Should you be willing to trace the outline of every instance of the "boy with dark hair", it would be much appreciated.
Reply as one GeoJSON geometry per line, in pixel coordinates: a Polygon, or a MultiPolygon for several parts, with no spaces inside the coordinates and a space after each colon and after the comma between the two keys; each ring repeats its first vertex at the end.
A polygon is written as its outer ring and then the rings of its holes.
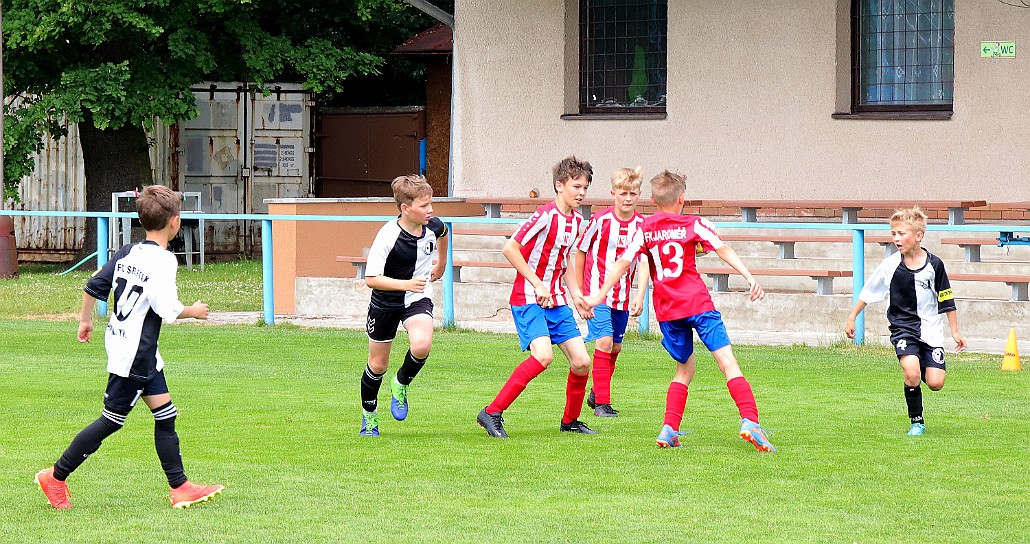
{"type": "Polygon", "coordinates": [[[180,196],[165,186],[148,186],[139,195],[137,206],[140,222],[147,234],[144,242],[123,246],[106,265],[88,281],[84,291],[78,334],[78,342],[90,342],[93,330],[92,313],[96,300],[107,300],[113,289],[114,297],[105,336],[109,375],[102,415],[78,434],[54,466],[40,471],[34,478],[53,508],[63,509],[72,508],[66,478],[101,446],[102,441],[122,427],[130,411],[141,398],[151,410],[155,420],[154,438],[158,456],[170,486],[170,499],[173,507],[182,508],[207,500],[222,491],[224,486],[193,484],[185,475],[175,425],[177,410],[171,399],[163,372],[164,362],[158,349],[158,339],[162,323],[172,323],[178,318],[207,319],[208,305],[198,301],[186,308],[179,300],[176,283],[177,259],[167,249],[168,242],[180,229],[180,196]]]}
{"type": "Polygon", "coordinates": [[[926,215],[917,207],[897,211],[890,219],[892,236],[898,251],[887,258],[875,269],[863,288],[845,326],[845,333],[850,339],[855,337],[857,315],[869,304],[880,301],[889,295],[890,299],[887,315],[892,341],[904,374],[904,393],[911,423],[908,436],[921,436],[925,431],[920,381],[924,381],[933,392],[943,388],[946,374],[941,313],[946,314],[957,353],[965,350],[966,342],[958,328],[955,302],[943,261],[920,246],[926,229],[926,215]]]}
{"type": "Polygon", "coordinates": [[[720,313],[716,310],[706,286],[696,268],[695,255],[698,246],[705,251],[713,251],[748,281],[750,301],[764,299],[764,291],[733,249],[723,243],[711,223],[700,217],[682,215],[685,196],[685,176],[664,171],[651,179],[652,198],[658,209],[654,215],[647,217],[626,250],[613,266],[606,281],[597,293],[586,298],[591,307],[601,302],[603,297],[629,268],[632,261],[640,255],[647,254],[654,291],[654,306],[663,336],[662,344],[677,363],[676,373],[667,393],[665,419],[656,441],[659,447],[680,447],[680,427],[688,394],[688,387],[696,371],[696,359],[692,349],[694,330],[710,352],[727,380],[727,388],[738,409],[741,419],[739,436],[762,452],[776,452],[758,421],[758,410],[752,390],[740,369],[720,313]]]}
{"type": "Polygon", "coordinates": [[[372,437],[379,436],[378,397],[382,379],[388,367],[390,352],[399,324],[403,324],[409,338],[410,347],[399,370],[392,381],[391,415],[398,421],[406,419],[409,410],[407,388],[425,364],[432,346],[433,330],[433,307],[430,283],[442,277],[446,262],[440,258],[433,264],[434,253],[447,251],[446,226],[440,219],[432,216],[432,188],[421,175],[407,175],[395,178],[391,185],[400,214],[397,219],[389,221],[381,227],[370,249],[366,266],[365,283],[373,289],[369,306],[366,330],[369,340],[368,362],[360,381],[362,412],[361,436],[372,437]]]}
{"type": "MultiPolygon", "coordinates": [[[[641,169],[620,168],[612,174],[612,194],[615,204],[591,217],[577,244],[575,281],[582,281],[582,290],[585,297],[597,291],[604,282],[608,272],[614,263],[624,252],[633,236],[645,220],[636,210],[641,184],[641,169]]],[[[592,370],[593,385],[587,397],[587,403],[597,417],[618,417],[618,411],[611,406],[611,381],[627,327],[629,317],[641,315],[648,278],[646,271],[639,275],[636,295],[631,300],[630,291],[639,260],[634,260],[629,271],[608,295],[603,303],[593,308],[593,317],[588,319],[588,334],[585,342],[595,341],[592,370]]]]}
{"type": "Polygon", "coordinates": [[[571,277],[563,283],[566,273],[574,273],[568,266],[568,260],[583,223],[583,217],[577,209],[584,198],[592,178],[592,168],[588,162],[569,156],[553,168],[553,184],[556,194],[555,201],[541,207],[525,222],[505,245],[502,253],[516,269],[517,273],[509,301],[522,349],[532,354],[517,367],[491,403],[479,412],[477,422],[491,437],[506,438],[502,414],[526,388],[529,382],[544,371],[554,359],[552,344],[557,344],[571,364],[567,380],[565,409],[559,427],[559,431],[587,434],[597,434],[579,420],[589,374],[590,362],[580,331],[568,303],[572,299],[582,316],[589,317],[591,307],[585,306],[577,283],[571,277]]]}

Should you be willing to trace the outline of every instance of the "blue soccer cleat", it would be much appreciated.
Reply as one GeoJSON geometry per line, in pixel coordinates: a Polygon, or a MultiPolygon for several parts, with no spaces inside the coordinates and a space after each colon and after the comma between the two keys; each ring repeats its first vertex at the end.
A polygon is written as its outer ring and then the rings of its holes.
{"type": "Polygon", "coordinates": [[[922,423],[912,423],[909,430],[907,434],[909,436],[922,436],[925,432],[925,425],[922,423]]]}
{"type": "Polygon", "coordinates": [[[379,417],[377,412],[363,412],[362,417],[362,423],[359,435],[366,437],[375,437],[379,436],[379,417]]]}
{"type": "Polygon", "coordinates": [[[675,430],[670,425],[664,425],[656,439],[656,443],[659,447],[666,448],[677,448],[682,446],[680,442],[679,437],[685,434],[675,430]]]}
{"type": "Polygon", "coordinates": [[[406,391],[408,386],[400,384],[395,377],[391,384],[392,393],[391,406],[391,414],[396,420],[401,421],[407,417],[409,408],[408,404],[406,391]]]}
{"type": "Polygon", "coordinates": [[[776,449],[767,438],[766,432],[759,424],[744,417],[742,421],[739,434],[742,439],[752,444],[758,451],[767,452],[776,452],[776,449]]]}

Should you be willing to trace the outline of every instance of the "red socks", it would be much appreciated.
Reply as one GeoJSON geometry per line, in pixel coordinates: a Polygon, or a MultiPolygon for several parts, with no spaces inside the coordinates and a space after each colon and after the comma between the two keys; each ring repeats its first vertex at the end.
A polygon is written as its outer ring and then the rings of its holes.
{"type": "Polygon", "coordinates": [[[756,402],[751,387],[745,378],[741,376],[728,381],[727,387],[732,398],[737,406],[742,419],[746,418],[753,422],[758,423],[758,412],[756,402]]]}
{"type": "Polygon", "coordinates": [[[583,402],[586,392],[586,386],[589,376],[588,374],[579,375],[575,374],[570,370],[567,381],[566,394],[567,400],[562,419],[562,424],[567,424],[577,419],[581,413],[583,402]]]}
{"type": "Polygon", "coordinates": [[[593,356],[593,367],[592,371],[594,396],[597,404],[611,404],[610,391],[611,378],[614,368],[614,354],[595,349],[593,356]]]}
{"type": "MultiPolygon", "coordinates": [[[[510,406],[514,401],[524,390],[530,381],[536,377],[544,371],[545,367],[531,355],[519,365],[515,369],[510,377],[501,389],[491,404],[486,409],[488,413],[495,413],[502,412],[510,406]]],[[[582,396],[579,401],[582,402],[582,396]]]]}
{"type": "Polygon", "coordinates": [[[667,392],[666,405],[666,409],[664,419],[664,424],[669,426],[678,432],[681,423],[688,395],[688,386],[679,382],[671,382],[667,392]]]}

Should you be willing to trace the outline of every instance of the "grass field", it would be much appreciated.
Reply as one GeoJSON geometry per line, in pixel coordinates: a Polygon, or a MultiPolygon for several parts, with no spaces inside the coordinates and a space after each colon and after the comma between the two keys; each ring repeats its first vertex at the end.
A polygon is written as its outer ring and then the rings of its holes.
{"type": "MultiPolygon", "coordinates": [[[[1030,500],[1020,476],[1030,472],[1023,441],[1030,412],[1026,373],[1001,373],[999,355],[949,355],[948,386],[940,393],[924,392],[928,430],[923,438],[908,437],[900,373],[892,353],[878,348],[735,347],[779,454],[760,454],[737,437],[737,413],[711,357],[702,355],[682,428],[693,430],[679,450],[662,450],[654,446],[672,364],[657,342],[629,337],[614,380],[614,401],[622,416],[605,420],[583,415],[599,436],[558,434],[567,369],[561,356],[505,414],[510,440],[489,439],[473,420],[521,359],[514,336],[449,331],[438,332],[431,360],[411,389],[412,412],[407,422],[395,422],[389,416],[387,386],[381,391],[382,437],[359,438],[358,380],[366,358],[366,339],[361,331],[181,324],[164,327],[161,344],[173,397],[180,411],[178,426],[187,473],[195,481],[226,484],[226,491],[213,501],[181,512],[169,508],[167,487],[153,448],[151,416],[142,407],[69,479],[75,509],[54,512],[31,480],[36,471],[54,462],[77,431],[99,415],[106,378],[103,342],[77,344],[75,319],[85,274],[54,277],[48,269],[25,269],[18,281],[0,281],[0,459],[0,542],[746,542],[1025,542],[1025,517],[1030,500]]],[[[260,308],[259,266],[243,263],[210,267],[206,274],[180,272],[180,297],[251,310],[260,308]]],[[[389,379],[407,345],[400,334],[389,379]]]]}

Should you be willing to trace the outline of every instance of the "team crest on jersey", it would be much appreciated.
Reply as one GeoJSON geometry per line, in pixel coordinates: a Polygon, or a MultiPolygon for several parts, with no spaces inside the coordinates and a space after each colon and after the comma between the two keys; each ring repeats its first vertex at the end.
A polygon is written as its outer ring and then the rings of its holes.
{"type": "Polygon", "coordinates": [[[620,248],[624,248],[628,246],[628,235],[624,234],[620,234],[618,237],[617,243],[617,247],[620,248]]]}
{"type": "Polygon", "coordinates": [[[931,356],[934,362],[939,364],[939,363],[943,362],[944,358],[944,352],[943,348],[935,348],[932,352],[931,356]]]}
{"type": "Polygon", "coordinates": [[[572,240],[573,236],[571,232],[564,232],[556,235],[556,242],[555,242],[557,246],[568,246],[572,244],[572,240]]]}
{"type": "Polygon", "coordinates": [[[896,347],[899,350],[905,350],[907,347],[907,341],[903,339],[902,339],[897,342],[896,347]]]}
{"type": "Polygon", "coordinates": [[[918,286],[922,289],[929,290],[931,287],[930,280],[928,279],[919,279],[918,281],[917,279],[918,286]]]}
{"type": "Polygon", "coordinates": [[[429,243],[424,245],[423,249],[423,253],[426,255],[431,255],[435,248],[435,244],[433,242],[429,242],[429,243]]]}

